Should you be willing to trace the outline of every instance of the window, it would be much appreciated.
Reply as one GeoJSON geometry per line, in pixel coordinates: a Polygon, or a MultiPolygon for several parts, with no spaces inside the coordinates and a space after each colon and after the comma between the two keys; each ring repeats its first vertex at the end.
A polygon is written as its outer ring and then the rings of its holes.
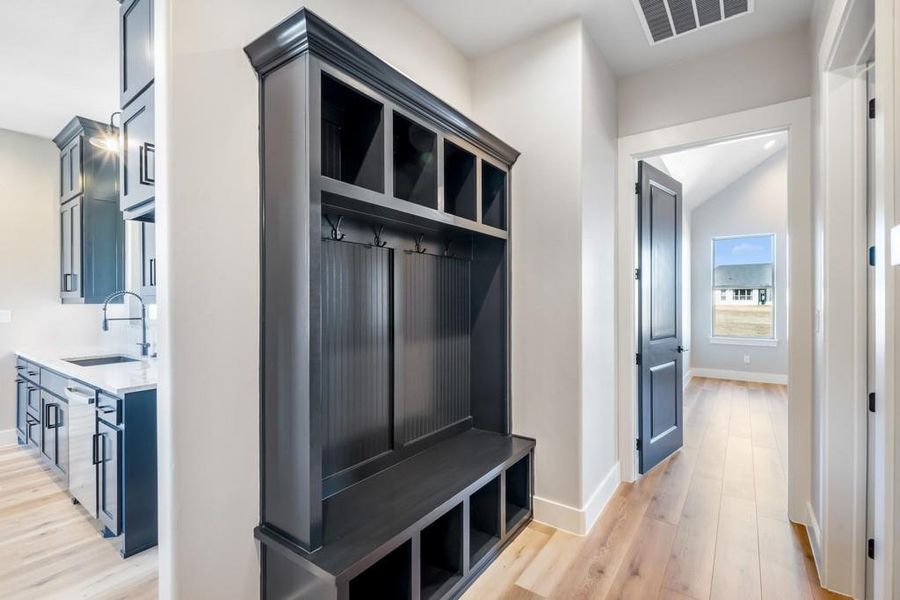
{"type": "Polygon", "coordinates": [[[726,338],[774,340],[775,336],[774,275],[775,271],[775,236],[771,234],[714,238],[712,246],[713,260],[712,295],[712,334],[714,338],[726,338]]]}

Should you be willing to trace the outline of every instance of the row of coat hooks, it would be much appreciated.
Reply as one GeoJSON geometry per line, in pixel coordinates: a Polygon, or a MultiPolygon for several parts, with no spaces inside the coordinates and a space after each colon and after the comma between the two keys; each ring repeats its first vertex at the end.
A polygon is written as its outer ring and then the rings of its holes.
{"type": "MultiPolygon", "coordinates": [[[[342,215],[337,218],[335,223],[329,215],[325,215],[325,218],[331,228],[330,235],[330,239],[337,241],[342,241],[347,236],[341,229],[344,217],[342,215]]],[[[384,224],[377,227],[373,225],[371,228],[374,235],[373,246],[379,248],[383,248],[387,245],[387,241],[383,238],[384,224]]],[[[427,253],[427,248],[421,244],[425,235],[421,233],[415,239],[414,253],[423,254],[427,253]]],[[[455,258],[452,253],[453,240],[448,240],[444,242],[443,257],[455,258]]]]}

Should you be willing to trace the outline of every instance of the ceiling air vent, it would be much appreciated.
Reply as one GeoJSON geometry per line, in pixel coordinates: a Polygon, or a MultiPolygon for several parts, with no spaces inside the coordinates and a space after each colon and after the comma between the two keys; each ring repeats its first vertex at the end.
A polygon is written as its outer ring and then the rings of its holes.
{"type": "Polygon", "coordinates": [[[652,45],[730,18],[753,12],[753,0],[633,0],[650,44],[652,45]]]}

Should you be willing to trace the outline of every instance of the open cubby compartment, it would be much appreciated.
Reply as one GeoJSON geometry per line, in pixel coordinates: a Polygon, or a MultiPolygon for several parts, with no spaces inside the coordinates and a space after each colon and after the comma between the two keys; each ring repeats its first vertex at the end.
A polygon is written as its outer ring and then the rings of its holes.
{"type": "Polygon", "coordinates": [[[497,476],[471,495],[469,505],[469,539],[470,565],[474,568],[489,551],[499,543],[502,535],[500,513],[500,477],[497,476]]]}
{"type": "Polygon", "coordinates": [[[482,223],[499,229],[506,229],[507,176],[506,172],[485,161],[482,161],[482,223]]]}
{"type": "Polygon", "coordinates": [[[505,495],[506,531],[511,531],[531,513],[530,474],[530,455],[527,455],[506,470],[505,475],[506,480],[505,495]]]}
{"type": "Polygon", "coordinates": [[[420,536],[421,600],[441,598],[462,578],[463,572],[463,507],[461,503],[423,529],[420,536]]]}
{"type": "Polygon", "coordinates": [[[384,192],[384,108],[383,104],[366,96],[352,87],[323,72],[321,82],[321,155],[322,175],[377,192],[384,192]]]}
{"type": "Polygon", "coordinates": [[[359,600],[372,598],[374,594],[381,598],[389,598],[393,600],[407,600],[412,598],[412,543],[408,540],[379,560],[367,569],[349,581],[349,600],[359,600]]]}
{"type": "Polygon", "coordinates": [[[476,157],[453,143],[445,140],[444,145],[444,212],[474,221],[477,219],[476,157]]]}
{"type": "Polygon", "coordinates": [[[394,194],[396,198],[431,208],[437,208],[437,135],[429,129],[394,111],[393,116],[393,156],[394,194]]]}

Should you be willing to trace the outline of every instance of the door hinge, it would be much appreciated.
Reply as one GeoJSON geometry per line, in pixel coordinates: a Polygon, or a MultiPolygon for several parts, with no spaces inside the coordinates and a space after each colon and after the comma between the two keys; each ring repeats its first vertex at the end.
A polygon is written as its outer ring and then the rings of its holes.
{"type": "Polygon", "coordinates": [[[640,353],[636,353],[638,354],[635,354],[635,363],[636,365],[640,365],[641,363],[641,357],[640,353]]]}
{"type": "Polygon", "coordinates": [[[873,267],[876,266],[876,261],[875,246],[870,246],[868,249],[868,261],[869,265],[873,267]]]}
{"type": "Polygon", "coordinates": [[[876,411],[875,404],[876,400],[876,396],[874,392],[870,392],[868,395],[868,410],[873,413],[877,412],[876,411]]]}
{"type": "Polygon", "coordinates": [[[634,276],[635,280],[640,280],[640,269],[638,268],[637,267],[634,271],[634,276]]]}
{"type": "Polygon", "coordinates": [[[869,559],[875,559],[875,541],[873,538],[869,538],[867,542],[867,555],[869,559]]]}
{"type": "Polygon", "coordinates": [[[636,182],[635,185],[635,193],[636,195],[640,195],[641,193],[641,187],[640,183],[636,182]]]}
{"type": "Polygon", "coordinates": [[[640,451],[642,447],[641,441],[640,439],[636,439],[636,443],[635,446],[636,450],[640,451]]]}
{"type": "Polygon", "coordinates": [[[875,117],[876,111],[875,106],[876,106],[875,102],[875,98],[871,98],[868,103],[868,115],[869,119],[874,119],[875,117]]]}

